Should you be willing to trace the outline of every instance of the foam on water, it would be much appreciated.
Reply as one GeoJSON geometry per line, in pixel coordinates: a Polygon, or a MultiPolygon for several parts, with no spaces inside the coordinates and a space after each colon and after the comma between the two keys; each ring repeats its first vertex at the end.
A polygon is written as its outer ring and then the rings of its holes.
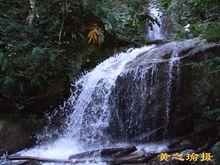
{"type": "MultiPolygon", "coordinates": [[[[112,88],[115,84],[117,77],[125,70],[125,65],[134,59],[140,54],[147,51],[149,51],[155,46],[147,46],[135,49],[131,49],[124,53],[121,53],[111,57],[98,65],[90,72],[81,77],[73,86],[80,86],[80,88],[76,88],[77,92],[75,90],[68,100],[68,104],[71,105],[73,111],[66,122],[67,128],[66,126],[65,134],[60,136],[58,139],[51,143],[44,145],[35,147],[32,149],[21,151],[19,154],[27,156],[35,156],[45,158],[67,159],[71,155],[82,152],[86,150],[92,149],[89,144],[104,136],[104,144],[108,144],[108,137],[102,133],[102,130],[108,126],[109,113],[108,112],[108,99],[112,88]],[[94,95],[98,95],[101,101],[96,102],[94,96],[94,95]],[[84,143],[79,139],[84,138],[84,143]],[[90,106],[89,111],[85,110],[90,106]],[[87,146],[84,145],[89,142],[87,146]]],[[[96,146],[96,148],[102,148],[101,144],[100,146],[96,146]]]]}
{"type": "Polygon", "coordinates": [[[149,6],[149,10],[151,17],[157,20],[160,25],[159,27],[155,22],[152,26],[153,27],[149,27],[148,34],[149,39],[152,40],[160,40],[164,39],[164,34],[163,36],[161,28],[162,20],[162,13],[156,6],[156,5],[155,1],[152,1],[149,6]]]}

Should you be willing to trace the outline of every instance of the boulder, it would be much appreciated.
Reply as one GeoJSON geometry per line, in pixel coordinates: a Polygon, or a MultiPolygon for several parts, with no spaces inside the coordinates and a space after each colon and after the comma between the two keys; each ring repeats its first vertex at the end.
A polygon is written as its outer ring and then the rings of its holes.
{"type": "Polygon", "coordinates": [[[212,148],[211,150],[213,154],[215,161],[215,165],[219,165],[220,163],[220,142],[217,142],[212,148]]]}
{"type": "Polygon", "coordinates": [[[212,98],[211,95],[220,98],[220,76],[217,76],[212,80],[213,84],[204,79],[204,75],[203,68],[197,69],[193,69],[192,64],[203,61],[211,57],[218,56],[220,51],[220,43],[209,43],[203,40],[197,38],[188,40],[176,42],[176,41],[161,45],[156,47],[151,50],[141,54],[138,56],[131,62],[126,65],[126,70],[117,78],[110,101],[111,107],[111,113],[110,126],[108,131],[113,139],[133,141],[133,139],[137,139],[138,135],[142,137],[143,133],[151,135],[141,140],[144,142],[154,140],[170,139],[176,137],[183,136],[193,131],[195,123],[198,119],[198,111],[201,115],[201,111],[207,106],[212,98]],[[159,127],[164,127],[159,131],[153,131],[156,133],[149,133],[153,130],[158,130],[159,127]]]}
{"type": "Polygon", "coordinates": [[[10,154],[18,151],[22,149],[23,149],[30,144],[30,136],[19,124],[10,122],[11,121],[4,120],[0,120],[0,155],[2,155],[6,152],[8,152],[10,154]]]}

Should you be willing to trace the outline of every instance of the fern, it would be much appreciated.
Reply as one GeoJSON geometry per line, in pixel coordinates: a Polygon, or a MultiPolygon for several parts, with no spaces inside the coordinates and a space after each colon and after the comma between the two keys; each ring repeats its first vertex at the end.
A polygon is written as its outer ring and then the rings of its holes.
{"type": "Polygon", "coordinates": [[[94,44],[98,43],[100,45],[102,42],[103,44],[104,38],[103,30],[95,24],[90,28],[90,30],[88,34],[88,43],[92,43],[94,44]]]}

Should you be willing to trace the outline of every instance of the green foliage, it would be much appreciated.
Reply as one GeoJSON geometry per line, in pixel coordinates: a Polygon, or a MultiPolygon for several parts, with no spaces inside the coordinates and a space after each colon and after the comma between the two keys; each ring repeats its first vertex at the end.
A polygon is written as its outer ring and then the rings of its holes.
{"type": "Polygon", "coordinates": [[[7,58],[4,56],[2,52],[0,54],[0,68],[1,72],[5,71],[7,66],[8,62],[7,58]]]}
{"type": "MultiPolygon", "coordinates": [[[[173,17],[176,24],[175,29],[174,35],[173,35],[175,39],[181,39],[184,37],[180,36],[180,29],[181,25],[182,27],[189,23],[191,24],[191,37],[198,37],[198,36],[206,39],[210,41],[219,41],[220,39],[220,25],[219,21],[220,17],[220,1],[218,0],[189,0],[191,1],[185,0],[159,0],[159,6],[164,9],[167,13],[173,17]]],[[[183,27],[182,29],[182,34],[183,32],[183,27]]]]}
{"type": "Polygon", "coordinates": [[[180,40],[184,39],[184,38],[183,26],[182,25],[177,23],[176,26],[176,30],[174,34],[172,34],[172,38],[177,39],[175,40],[180,40]]]}
{"type": "Polygon", "coordinates": [[[212,101],[212,105],[208,106],[204,109],[202,114],[202,118],[214,121],[220,121],[220,99],[218,98],[214,98],[212,101]]]}
{"type": "MultiPolygon", "coordinates": [[[[30,52],[22,56],[14,57],[10,57],[8,60],[6,69],[2,70],[2,73],[0,77],[0,96],[13,102],[17,102],[15,106],[17,110],[22,110],[29,106],[35,102],[38,96],[36,95],[41,91],[48,90],[49,86],[58,80],[66,83],[66,85],[69,81],[68,73],[70,73],[70,69],[67,57],[63,56],[57,53],[55,49],[49,48],[42,48],[36,47],[30,52]]],[[[2,67],[5,63],[3,59],[2,67]]]]}
{"type": "Polygon", "coordinates": [[[34,18],[31,26],[27,19],[30,14],[30,6],[29,1],[24,0],[8,1],[0,0],[0,7],[1,11],[0,16],[0,99],[12,103],[14,108],[10,111],[15,111],[31,113],[43,113],[45,108],[39,100],[51,101],[51,96],[55,100],[62,96],[62,91],[68,89],[71,79],[85,69],[89,69],[108,56],[108,53],[112,54],[112,43],[118,43],[117,41],[122,39],[127,40],[142,35],[144,26],[145,20],[149,18],[145,12],[144,6],[147,4],[147,0],[136,0],[131,2],[127,0],[103,0],[99,1],[95,0],[73,0],[69,1],[59,0],[37,0],[35,5],[34,18]],[[93,24],[96,24],[101,33],[97,41],[101,44],[89,44],[87,37],[93,24]],[[144,14],[144,19],[139,16],[144,14]]]}
{"type": "Polygon", "coordinates": [[[190,65],[192,69],[194,69],[202,71],[204,76],[202,77],[205,79],[210,81],[213,78],[211,77],[216,77],[220,75],[220,58],[217,54],[216,56],[210,58],[206,60],[200,62],[187,64],[188,65],[190,65]]]}
{"type": "Polygon", "coordinates": [[[54,49],[48,48],[41,48],[37,47],[33,49],[31,53],[24,55],[26,56],[16,58],[13,64],[12,68],[17,69],[21,72],[16,76],[21,79],[23,78],[29,81],[31,86],[34,87],[38,87],[47,85],[51,81],[47,81],[56,78],[61,79],[63,77],[63,73],[68,73],[68,61],[64,61],[67,60],[62,55],[57,53],[54,49]]]}
{"type": "Polygon", "coordinates": [[[205,118],[212,119],[220,120],[220,109],[210,109],[212,110],[208,110],[204,111],[203,115],[205,118]]]}
{"type": "Polygon", "coordinates": [[[204,35],[204,39],[205,38],[209,41],[219,41],[220,39],[220,22],[211,22],[213,23],[210,23],[206,26],[205,31],[205,32],[201,33],[204,35]]]}
{"type": "Polygon", "coordinates": [[[218,92],[214,92],[218,89],[219,85],[220,69],[220,57],[218,54],[214,55],[214,56],[202,61],[196,63],[192,63],[188,64],[187,65],[191,66],[192,70],[192,72],[199,72],[200,77],[200,81],[198,85],[198,90],[202,92],[204,94],[198,94],[198,96],[204,95],[206,97],[207,101],[207,104],[204,108],[203,106],[203,110],[201,113],[202,119],[215,121],[216,120],[220,121],[220,101],[218,92]]]}
{"type": "Polygon", "coordinates": [[[108,32],[109,31],[115,32],[114,33],[118,39],[124,39],[124,37],[133,37],[138,35],[142,35],[144,31],[143,29],[144,27],[144,20],[147,18],[143,19],[140,19],[140,14],[143,14],[145,11],[145,7],[147,3],[147,0],[138,0],[132,1],[132,2],[127,0],[123,1],[119,0],[115,1],[115,0],[100,1],[92,0],[84,0],[82,5],[85,11],[91,11],[94,16],[98,18],[102,24],[104,30],[108,32]]]}

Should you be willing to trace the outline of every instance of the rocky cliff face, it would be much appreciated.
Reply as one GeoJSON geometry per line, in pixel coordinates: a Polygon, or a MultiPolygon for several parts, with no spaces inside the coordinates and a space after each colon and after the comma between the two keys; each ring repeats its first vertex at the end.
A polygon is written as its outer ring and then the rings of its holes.
{"type": "Polygon", "coordinates": [[[203,109],[207,107],[212,97],[220,98],[220,93],[219,74],[212,79],[212,82],[208,82],[204,78],[203,68],[193,69],[194,64],[216,56],[220,56],[220,44],[210,43],[197,39],[193,39],[179,42],[173,42],[162,45],[140,55],[126,66],[127,71],[118,77],[113,91],[111,100],[112,108],[112,117],[109,131],[113,138],[118,139],[124,139],[132,141],[143,141],[165,139],[184,135],[192,131],[203,109]]]}

